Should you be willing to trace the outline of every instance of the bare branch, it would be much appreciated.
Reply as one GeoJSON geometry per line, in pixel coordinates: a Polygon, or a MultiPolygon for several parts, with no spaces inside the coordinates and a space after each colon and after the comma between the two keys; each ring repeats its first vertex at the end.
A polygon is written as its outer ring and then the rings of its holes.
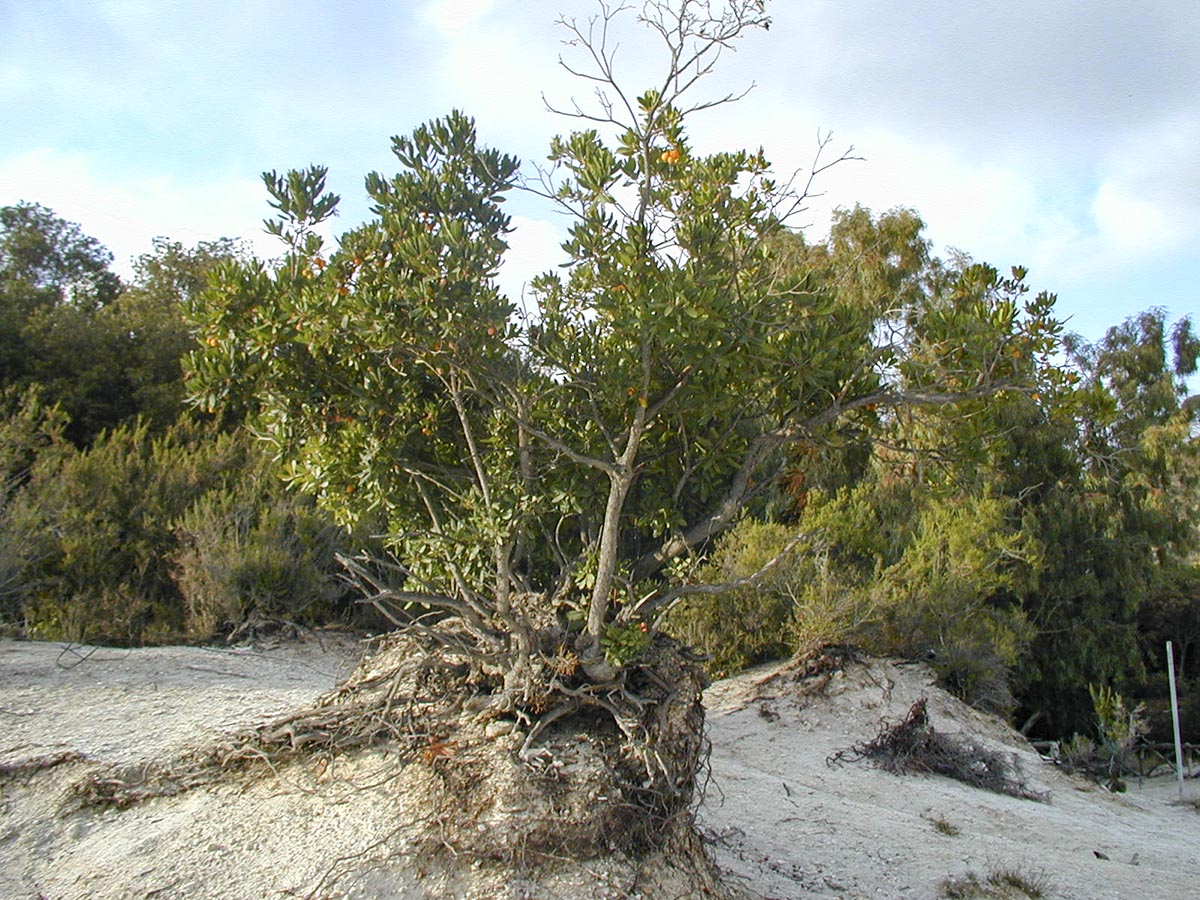
{"type": "Polygon", "coordinates": [[[1014,387],[1000,384],[982,384],[965,391],[913,390],[885,387],[842,402],[834,397],[827,407],[802,421],[761,433],[748,447],[741,464],[725,494],[709,513],[683,532],[672,535],[657,548],[641,557],[633,567],[631,579],[635,583],[649,577],[669,561],[702,544],[734,524],[747,504],[767,487],[782,470],[782,461],[764,470],[764,466],[775,452],[785,445],[803,440],[813,440],[825,428],[849,412],[869,407],[890,408],[941,407],[986,398],[1001,390],[1020,390],[1014,387]]]}
{"type": "Polygon", "coordinates": [[[661,594],[648,596],[637,603],[633,608],[632,613],[644,617],[654,614],[659,618],[666,614],[677,601],[689,596],[718,594],[741,588],[757,586],[773,569],[778,567],[802,542],[813,542],[814,536],[808,532],[798,532],[790,538],[783,548],[752,574],[723,583],[691,584],[680,585],[661,594]]]}

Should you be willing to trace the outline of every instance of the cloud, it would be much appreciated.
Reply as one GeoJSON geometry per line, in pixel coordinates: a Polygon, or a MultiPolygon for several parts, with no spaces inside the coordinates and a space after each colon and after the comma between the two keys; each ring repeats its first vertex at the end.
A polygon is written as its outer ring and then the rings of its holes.
{"type": "Polygon", "coordinates": [[[153,237],[163,236],[189,244],[224,237],[242,237],[262,256],[278,256],[278,241],[264,234],[261,220],[268,211],[260,181],[237,176],[224,179],[182,180],[162,175],[142,178],[114,177],[83,154],[43,149],[0,160],[0,204],[9,205],[22,201],[37,202],[54,210],[60,217],[78,223],[85,233],[95,237],[114,254],[114,270],[126,277],[132,271],[131,260],[151,250],[153,237]]]}
{"type": "MultiPolygon", "coordinates": [[[[1192,0],[1165,0],[1148,5],[1095,4],[1093,0],[1013,0],[1004,4],[955,4],[945,0],[807,0],[803,3],[775,1],[771,31],[750,33],[696,89],[705,98],[760,85],[745,101],[695,117],[691,135],[702,151],[763,146],[781,174],[809,166],[818,128],[834,130],[836,150],[853,143],[868,161],[839,167],[821,179],[806,217],[816,238],[834,206],[914,207],[928,223],[929,236],[999,265],[1028,264],[1037,285],[1106,285],[1111,295],[1166,296],[1200,258],[1200,51],[1192,0]]],[[[331,187],[345,196],[339,231],[366,214],[361,173],[394,170],[385,138],[457,106],[477,118],[482,141],[532,161],[544,160],[549,137],[588,124],[547,114],[541,96],[562,107],[593,102],[592,86],[557,67],[558,55],[586,63],[554,20],[556,11],[584,28],[597,11],[595,0],[559,0],[553,8],[520,0],[367,0],[357,16],[340,15],[317,3],[301,3],[301,15],[283,15],[281,0],[221,0],[210,8],[120,0],[65,0],[58,4],[9,4],[0,19],[0,101],[9,120],[23,123],[7,139],[0,165],[0,202],[43,201],[107,243],[122,263],[160,233],[186,242],[221,235],[259,236],[266,209],[257,171],[328,162],[331,187]]],[[[502,278],[514,298],[527,279],[560,258],[554,213],[514,193],[519,228],[502,278]]],[[[663,57],[654,39],[628,16],[616,30],[618,79],[634,95],[661,76],[663,57]]]]}
{"type": "Polygon", "coordinates": [[[479,23],[492,11],[495,5],[495,0],[435,0],[423,10],[422,18],[436,27],[446,36],[453,38],[479,23]]]}
{"type": "Polygon", "coordinates": [[[811,91],[817,104],[832,113],[908,131],[916,129],[953,139],[974,141],[977,151],[1038,138],[1087,140],[1137,127],[1182,104],[1194,103],[1200,78],[1195,62],[1200,44],[1193,5],[1185,0],[1147,4],[1097,4],[1089,0],[1014,0],[1001,4],[955,4],[942,0],[825,2],[775,6],[770,52],[778,66],[775,76],[811,91]]]}

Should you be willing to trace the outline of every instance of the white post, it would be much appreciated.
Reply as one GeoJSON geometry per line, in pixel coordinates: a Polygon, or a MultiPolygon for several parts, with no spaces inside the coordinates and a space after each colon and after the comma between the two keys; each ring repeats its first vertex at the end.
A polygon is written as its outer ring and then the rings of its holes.
{"type": "Polygon", "coordinates": [[[1174,664],[1173,658],[1172,641],[1167,641],[1166,646],[1168,661],[1168,669],[1170,685],[1170,696],[1173,722],[1177,773],[1179,788],[1180,799],[1184,799],[1184,782],[1182,749],[1174,664]]]}

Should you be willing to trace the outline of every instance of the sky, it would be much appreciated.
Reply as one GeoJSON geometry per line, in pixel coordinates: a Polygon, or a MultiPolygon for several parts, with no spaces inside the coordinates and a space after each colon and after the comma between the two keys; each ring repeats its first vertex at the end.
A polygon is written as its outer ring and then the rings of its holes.
{"type": "MultiPolygon", "coordinates": [[[[781,176],[810,170],[820,136],[830,136],[829,153],[863,157],[824,172],[796,225],[818,240],[836,207],[915,208],[939,252],[955,247],[1002,270],[1023,264],[1033,289],[1057,292],[1059,317],[1090,341],[1143,308],[1163,306],[1172,321],[1189,314],[1200,325],[1200,19],[1195,0],[1004,0],[773,0],[771,30],[750,32],[698,88],[698,100],[753,89],[743,100],[696,116],[690,132],[702,151],[763,147],[781,176]]],[[[591,86],[569,75],[558,62],[582,63],[559,18],[585,25],[600,8],[595,0],[0,0],[0,206],[28,200],[46,205],[109,247],[122,274],[158,235],[189,244],[224,236],[245,238],[264,257],[278,253],[260,222],[268,213],[260,172],[328,165],[330,187],[343,197],[336,230],[350,229],[370,215],[361,182],[368,171],[395,172],[389,139],[457,108],[475,117],[482,141],[534,164],[544,161],[550,138],[577,126],[545,106],[589,102],[591,86]]],[[[561,262],[566,222],[530,194],[517,194],[508,203],[516,227],[501,281],[515,299],[526,279],[561,262]]],[[[664,63],[659,47],[625,15],[616,60],[618,79],[634,96],[659,79],[664,63]]]]}

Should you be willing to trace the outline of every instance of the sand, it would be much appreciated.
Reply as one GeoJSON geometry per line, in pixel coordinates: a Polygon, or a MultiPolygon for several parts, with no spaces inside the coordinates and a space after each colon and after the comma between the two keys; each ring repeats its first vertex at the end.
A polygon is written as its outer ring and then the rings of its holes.
{"type": "MultiPolygon", "coordinates": [[[[395,786],[395,760],[383,751],[287,767],[274,775],[210,785],[122,810],[80,809],[70,801],[72,787],[96,771],[131,770],[312,701],[350,673],[363,648],[349,635],[319,633],[297,640],[240,648],[179,647],[126,650],[0,640],[0,889],[0,898],[27,900],[82,898],[505,898],[585,900],[668,897],[670,877],[650,883],[613,860],[561,861],[548,872],[512,871],[449,857],[411,859],[397,824],[420,819],[395,786]]],[[[870,659],[834,674],[822,688],[782,666],[756,670],[713,685],[705,696],[712,768],[697,818],[727,885],[748,898],[939,898],[946,879],[1011,872],[1062,900],[1120,900],[1137,897],[1185,900],[1200,895],[1200,810],[1180,800],[1173,777],[1133,783],[1119,796],[1060,772],[1000,721],[967,708],[935,687],[924,666],[870,659]],[[927,697],[934,728],[964,735],[1010,755],[1032,787],[1050,795],[1045,803],[990,793],[942,777],[889,775],[864,763],[827,765],[830,755],[876,735],[881,719],[899,720],[919,697],[927,697]]],[[[1188,801],[1200,797],[1200,784],[1187,782],[1188,801]]]]}

